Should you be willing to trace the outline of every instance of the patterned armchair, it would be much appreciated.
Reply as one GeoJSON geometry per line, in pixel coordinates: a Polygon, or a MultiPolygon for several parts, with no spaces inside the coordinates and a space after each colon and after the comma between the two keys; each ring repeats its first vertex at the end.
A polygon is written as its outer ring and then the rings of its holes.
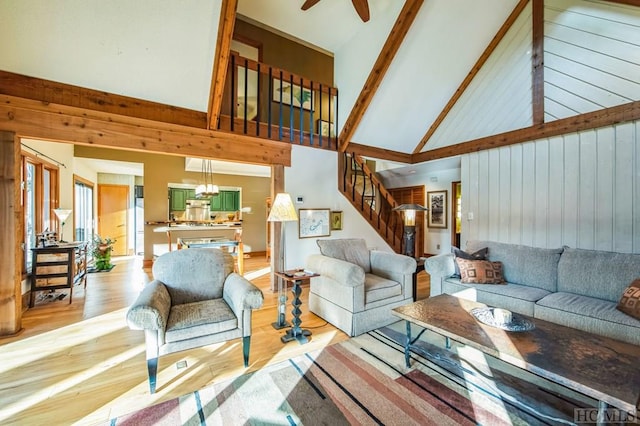
{"type": "Polygon", "coordinates": [[[162,255],[155,261],[152,269],[154,280],[147,284],[126,315],[128,325],[132,329],[145,331],[146,351],[150,393],[155,393],[158,358],[162,355],[242,337],[243,343],[244,366],[248,366],[251,330],[251,310],[260,308],[263,303],[263,294],[257,287],[240,275],[233,273],[234,261],[230,254],[214,248],[195,248],[175,251],[162,255]]]}

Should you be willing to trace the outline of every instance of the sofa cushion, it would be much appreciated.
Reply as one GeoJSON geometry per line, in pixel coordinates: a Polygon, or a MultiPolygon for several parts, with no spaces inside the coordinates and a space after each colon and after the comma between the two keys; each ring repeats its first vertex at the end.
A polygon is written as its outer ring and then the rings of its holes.
{"type": "Polygon", "coordinates": [[[635,318],[640,319],[640,279],[637,279],[632,282],[630,286],[626,288],[617,306],[617,309],[635,318]]]}
{"type": "Polygon", "coordinates": [[[563,252],[563,248],[551,249],[546,249],[513,244],[484,241],[469,241],[466,247],[468,251],[475,251],[483,247],[488,247],[487,260],[502,262],[504,279],[508,282],[544,289],[552,292],[557,290],[557,268],[560,257],[563,252]]]}
{"type": "Polygon", "coordinates": [[[365,239],[352,238],[350,239],[331,239],[317,240],[320,251],[323,255],[358,265],[363,269],[365,273],[371,272],[370,257],[368,248],[367,248],[365,239]]]}
{"type": "Polygon", "coordinates": [[[614,338],[636,344],[640,344],[640,321],[617,310],[617,303],[601,299],[575,294],[563,292],[552,293],[538,301],[535,307],[535,317],[585,331],[614,338]]]}
{"type": "Polygon", "coordinates": [[[626,287],[635,279],[640,277],[640,255],[591,250],[566,248],[562,255],[558,264],[558,291],[593,297],[602,299],[617,303],[626,287]]]}
{"type": "Polygon", "coordinates": [[[505,283],[502,272],[502,262],[492,262],[485,260],[468,260],[460,258],[455,258],[456,262],[460,270],[461,279],[461,283],[489,284],[500,284],[505,283]]]}
{"type": "MultiPolygon", "coordinates": [[[[485,260],[488,252],[488,248],[486,247],[472,253],[468,253],[454,246],[451,251],[455,258],[461,258],[467,260],[485,260]]],[[[455,276],[460,277],[460,270],[456,262],[454,262],[455,272],[455,276]]]]}
{"type": "Polygon", "coordinates": [[[237,328],[238,325],[236,317],[226,302],[222,299],[215,299],[213,300],[203,301],[173,306],[170,311],[165,338],[167,343],[218,333],[237,328]]]}
{"type": "Polygon", "coordinates": [[[367,304],[392,297],[402,294],[402,289],[400,283],[372,274],[365,274],[365,304],[367,304]]]}

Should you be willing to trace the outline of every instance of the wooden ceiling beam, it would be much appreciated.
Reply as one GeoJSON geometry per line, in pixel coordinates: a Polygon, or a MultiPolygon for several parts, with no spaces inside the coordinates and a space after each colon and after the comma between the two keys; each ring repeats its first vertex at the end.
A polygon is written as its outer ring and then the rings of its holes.
{"type": "Polygon", "coordinates": [[[412,162],[411,154],[404,153],[387,149],[368,146],[355,143],[349,143],[349,152],[353,152],[357,155],[364,157],[409,164],[412,162]]]}
{"type": "Polygon", "coordinates": [[[545,114],[544,99],[544,0],[532,0],[532,50],[531,54],[532,76],[532,116],[534,125],[544,123],[545,114]]]}
{"type": "Polygon", "coordinates": [[[218,122],[220,115],[226,77],[230,55],[231,45],[235,23],[238,0],[222,0],[221,10],[219,22],[217,40],[215,52],[210,90],[207,118],[208,128],[215,131],[218,127],[218,122]]]}
{"type": "Polygon", "coordinates": [[[529,127],[481,138],[466,142],[412,155],[412,163],[418,163],[470,153],[529,141],[609,126],[630,121],[640,120],[640,100],[625,104],[550,122],[534,125],[529,127]]]}
{"type": "Polygon", "coordinates": [[[390,65],[422,5],[424,0],[406,0],[406,1],[370,73],[340,133],[338,143],[338,148],[341,153],[345,151],[384,77],[390,65]]]}
{"type": "Polygon", "coordinates": [[[502,40],[526,6],[529,0],[520,0],[491,41],[455,92],[428,130],[416,147],[413,152],[414,155],[419,154],[430,139],[439,127],[475,77],[502,40]]]}
{"type": "Polygon", "coordinates": [[[265,165],[279,164],[285,166],[291,166],[291,145],[284,143],[271,141],[254,137],[157,122],[54,104],[46,104],[36,101],[0,95],[0,131],[15,132],[19,137],[46,140],[172,155],[212,158],[222,160],[265,165]]]}
{"type": "Polygon", "coordinates": [[[202,112],[115,94],[81,87],[27,76],[4,71],[0,71],[0,94],[39,101],[45,103],[53,103],[126,116],[135,117],[155,121],[206,129],[206,114],[202,112]]]}

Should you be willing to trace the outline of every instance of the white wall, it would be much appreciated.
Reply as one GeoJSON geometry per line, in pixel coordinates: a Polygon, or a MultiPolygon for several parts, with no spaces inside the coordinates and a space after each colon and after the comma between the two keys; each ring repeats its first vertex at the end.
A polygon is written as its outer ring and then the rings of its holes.
{"type": "Polygon", "coordinates": [[[640,121],[627,123],[469,154],[462,157],[462,247],[469,240],[489,240],[551,248],[565,245],[576,248],[632,253],[640,253],[640,121]],[[468,220],[469,213],[473,213],[473,220],[468,220]]]}
{"type": "MultiPolygon", "coordinates": [[[[294,199],[298,196],[304,197],[304,203],[295,205],[297,210],[301,208],[326,208],[343,211],[343,231],[332,231],[331,236],[321,238],[365,238],[368,247],[391,252],[392,250],[361,216],[360,214],[338,190],[337,153],[333,152],[294,145],[292,149],[292,167],[285,169],[285,189],[294,199]]],[[[306,258],[311,254],[320,252],[316,243],[317,238],[309,238],[299,239],[298,234],[298,222],[285,224],[286,268],[292,268],[305,265],[306,258]]]]}

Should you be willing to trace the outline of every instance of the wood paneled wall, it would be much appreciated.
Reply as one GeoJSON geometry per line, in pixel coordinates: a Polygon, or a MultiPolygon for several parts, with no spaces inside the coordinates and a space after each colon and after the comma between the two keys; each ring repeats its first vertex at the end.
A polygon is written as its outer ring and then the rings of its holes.
{"type": "Polygon", "coordinates": [[[462,159],[462,207],[463,211],[462,246],[469,240],[490,240],[551,248],[565,245],[576,248],[605,250],[610,251],[640,253],[640,121],[627,123],[464,155],[462,159]],[[473,220],[469,220],[469,213],[473,214],[473,220]]]}
{"type": "Polygon", "coordinates": [[[545,122],[551,121],[622,104],[640,99],[640,8],[620,4],[577,0],[546,0],[544,14],[544,30],[545,122]]]}

